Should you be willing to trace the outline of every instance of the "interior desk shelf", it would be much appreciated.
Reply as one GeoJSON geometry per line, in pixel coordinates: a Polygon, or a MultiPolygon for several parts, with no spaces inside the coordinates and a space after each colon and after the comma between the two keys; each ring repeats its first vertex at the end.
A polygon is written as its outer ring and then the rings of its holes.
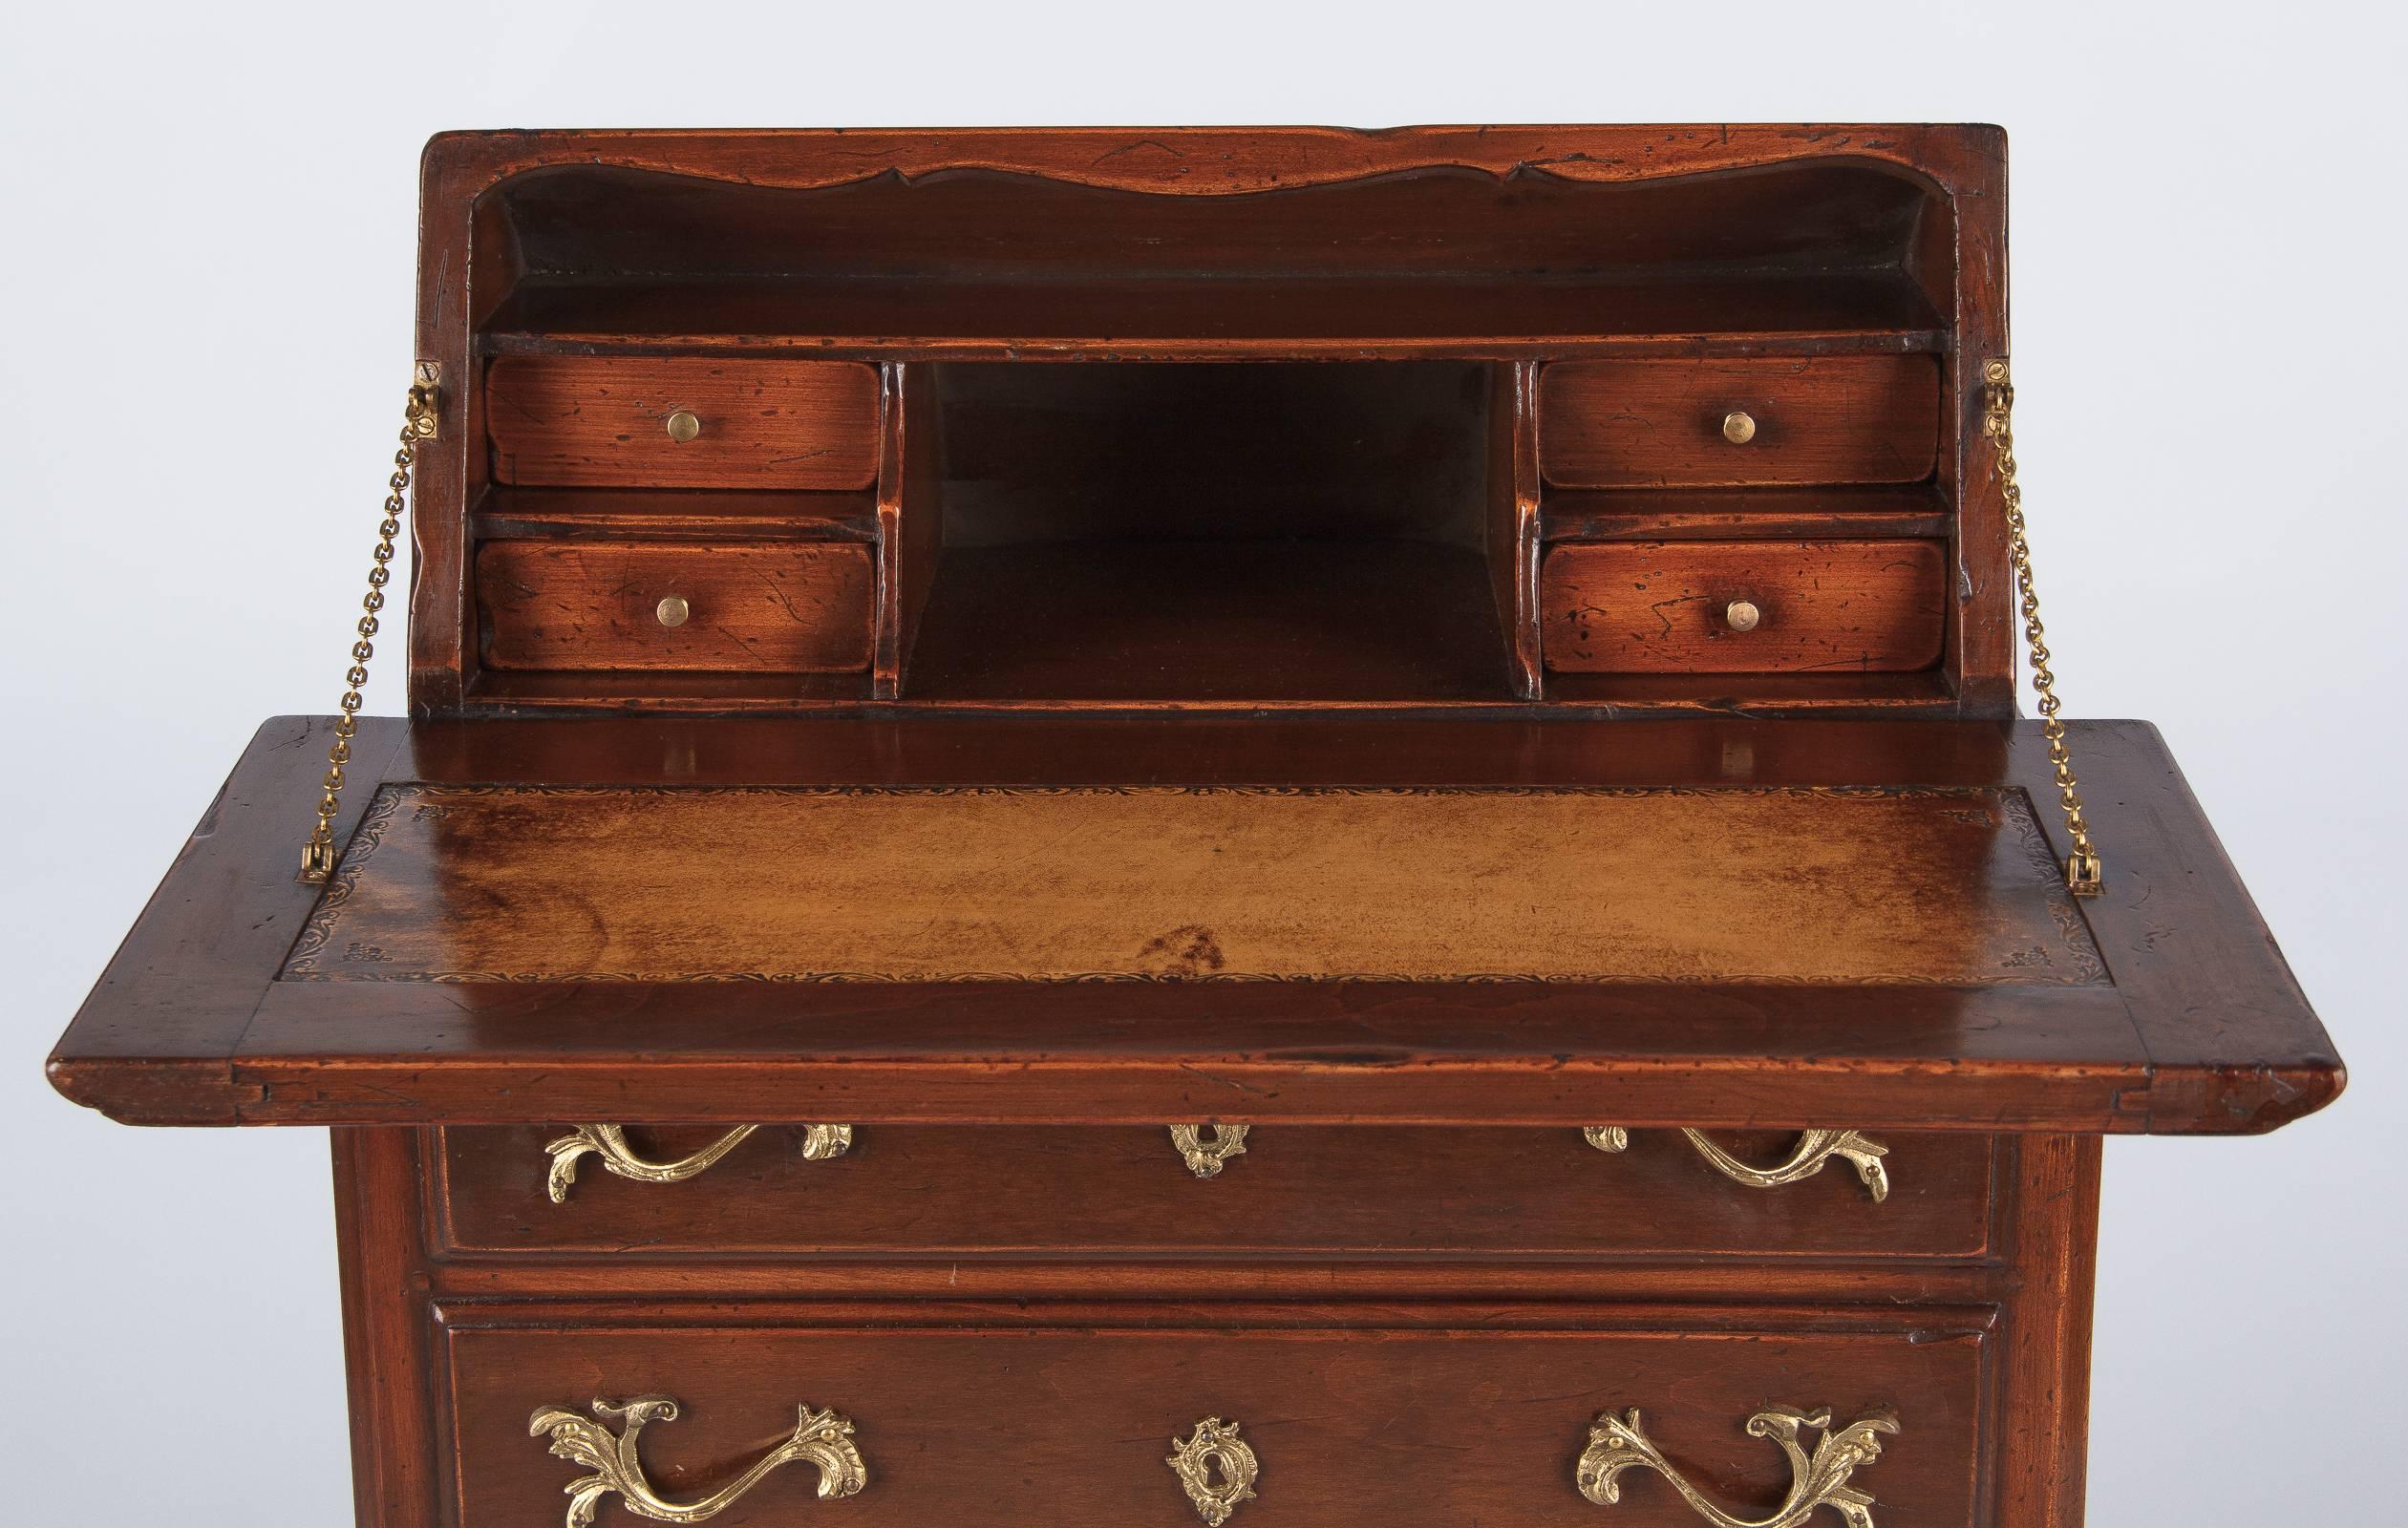
{"type": "Polygon", "coordinates": [[[1312,166],[1239,190],[1182,180],[1207,195],[1152,195],[1140,169],[1105,160],[1052,177],[995,166],[741,183],[610,164],[543,169],[496,189],[486,214],[506,236],[513,279],[477,328],[487,354],[610,349],[820,351],[906,359],[1067,356],[1128,359],[1324,358],[1454,353],[1485,356],[1770,341],[1841,350],[1939,350],[1949,324],[1915,242],[1931,232],[1929,189],[1876,164],[1838,158],[1758,169],[1750,175],[1588,180],[1577,161],[1520,167],[1501,175],[1461,163],[1332,179],[1312,166]]]}
{"type": "Polygon", "coordinates": [[[875,541],[878,535],[878,507],[875,493],[791,493],[735,490],[713,491],[649,488],[495,488],[489,490],[471,510],[471,531],[480,539],[534,538],[677,540],[719,539],[875,541]]]}
{"type": "Polygon", "coordinates": [[[930,598],[911,670],[911,695],[933,702],[1140,702],[1195,704],[1494,702],[1511,692],[1507,652],[1494,608],[1486,562],[1477,549],[1406,541],[1283,541],[1266,538],[1047,543],[950,549],[930,598]]]}
{"type": "Polygon", "coordinates": [[[1891,273],[1610,281],[1542,274],[1508,282],[1472,276],[1287,275],[1243,279],[1177,276],[1083,281],[1061,278],[948,277],[909,281],[837,274],[778,279],[531,279],[519,285],[479,334],[485,354],[784,352],[897,360],[993,359],[1197,360],[1241,355],[1271,360],[1751,352],[1851,353],[1939,350],[1947,326],[1907,275],[1891,273]]]}

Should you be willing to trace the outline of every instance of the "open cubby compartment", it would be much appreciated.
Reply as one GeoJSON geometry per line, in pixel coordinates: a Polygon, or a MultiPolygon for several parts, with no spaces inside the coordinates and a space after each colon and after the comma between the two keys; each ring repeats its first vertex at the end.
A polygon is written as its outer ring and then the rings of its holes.
{"type": "Polygon", "coordinates": [[[1013,358],[1051,353],[1117,358],[1198,359],[1234,355],[1560,354],[1721,340],[1939,350],[1951,275],[1948,206],[1927,181],[1876,162],[1837,158],[1760,168],[1619,181],[1572,179],[1531,166],[1502,174],[1446,164],[1329,183],[1240,193],[1139,191],[973,167],[809,186],[749,184],[601,164],[522,172],[487,192],[480,203],[479,342],[493,351],[628,348],[782,348],[900,358],[1013,358]]]}
{"type": "Polygon", "coordinates": [[[1514,698],[1488,546],[1497,488],[1490,472],[1491,408],[1511,406],[1495,366],[1462,362],[1258,363],[939,363],[912,371],[932,394],[936,446],[903,513],[939,518],[942,544],[902,690],[909,699],[944,702],[1076,701],[1172,703],[1499,701],[1514,698]]]}

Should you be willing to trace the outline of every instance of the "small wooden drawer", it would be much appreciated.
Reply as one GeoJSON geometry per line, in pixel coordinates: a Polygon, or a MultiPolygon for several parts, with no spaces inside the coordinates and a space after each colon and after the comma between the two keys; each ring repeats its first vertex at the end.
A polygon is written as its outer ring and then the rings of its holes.
{"type": "Polygon", "coordinates": [[[1226,1517],[1233,1526],[1500,1523],[1696,1528],[1667,1469],[1716,1506],[1744,1519],[1764,1517],[1797,1485],[1819,1501],[1870,1499],[1883,1523],[1974,1524],[1982,1468],[1984,1319],[1979,1313],[1425,1306],[1363,1312],[1272,1305],[1148,1311],[1114,1305],[1016,1315],[994,1307],[889,1309],[840,1318],[765,1305],[664,1321],[656,1307],[458,1307],[442,1311],[460,1528],[516,1528],[558,1519],[564,1491],[601,1473],[600,1496],[630,1483],[672,1508],[736,1487],[722,1521],[893,1528],[944,1522],[1192,1525],[1201,1515],[1172,1460],[1208,1420],[1235,1443],[1204,1481],[1250,1488],[1226,1517]],[[654,1396],[629,1451],[619,1406],[654,1396]],[[1636,1459],[1612,1426],[1630,1426],[1654,1461],[1636,1459]],[[1618,1454],[1612,1495],[1584,1492],[1618,1454]],[[1794,1466],[1774,1434],[1786,1430],[1801,1447],[1794,1466]],[[783,1444],[788,1462],[744,1478],[783,1444]]]}
{"type": "Polygon", "coordinates": [[[1882,539],[1858,541],[1673,541],[1556,544],[1545,561],[1541,592],[1544,663],[1556,671],[1630,673],[1902,672],[1929,668],[1941,656],[1945,628],[1946,561],[1942,542],[1882,539]]]}
{"type": "Polygon", "coordinates": [[[1932,475],[1939,442],[1940,381],[1935,359],[1925,354],[1697,361],[1600,360],[1552,364],[1542,371],[1540,450],[1545,481],[1565,488],[1609,488],[1916,482],[1932,475]]]}
{"type": "MultiPolygon", "coordinates": [[[[1578,1129],[1257,1126],[1208,1180],[1196,1178],[1166,1128],[1066,1127],[1040,1131],[868,1124],[853,1132],[847,1147],[795,1127],[764,1128],[681,1182],[642,1181],[613,1173],[604,1154],[578,1148],[573,1127],[443,1129],[435,1188],[441,1243],[467,1254],[612,1253],[644,1259],[1042,1256],[1058,1259],[1143,1255],[1217,1258],[1659,1258],[1665,1256],[1981,1259],[1990,1247],[1992,1142],[1986,1135],[1950,1134],[1877,1138],[1880,1201],[1851,1157],[1831,1153],[1813,1175],[1772,1188],[1734,1180],[1679,1131],[1630,1131],[1615,1150],[1598,1149],[1578,1129]],[[575,1155],[557,1203],[546,1194],[553,1141],[575,1155]]],[[[1705,1139],[1753,1168],[1789,1161],[1804,1139],[1797,1132],[1715,1132],[1705,1139]]],[[[626,1132],[641,1161],[667,1162],[707,1148],[726,1133],[695,1126],[626,1132]]]]}
{"type": "Polygon", "coordinates": [[[850,673],[866,668],[870,652],[874,581],[869,548],[859,543],[609,543],[543,541],[495,541],[479,546],[476,578],[484,618],[484,663],[495,669],[641,669],[850,673]]]}
{"type": "Polygon", "coordinates": [[[506,357],[494,361],[487,377],[486,409],[497,481],[521,485],[856,490],[871,485],[877,475],[879,386],[875,369],[852,363],[636,357],[506,357]]]}

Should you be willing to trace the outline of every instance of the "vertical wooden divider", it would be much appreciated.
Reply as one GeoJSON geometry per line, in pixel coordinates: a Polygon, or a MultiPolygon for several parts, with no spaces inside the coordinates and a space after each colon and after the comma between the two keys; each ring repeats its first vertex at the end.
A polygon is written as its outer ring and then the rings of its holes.
{"type": "Polygon", "coordinates": [[[2085,1505],[2090,1361],[2102,1142],[2100,1135],[2027,1135],[2016,1137],[2008,1245],[2002,1249],[2019,1280],[2005,1300],[2003,1340],[1993,1381],[1989,1458],[1998,1461],[1993,1481],[1994,1521],[2028,1528],[2081,1528],[2085,1505]]]}
{"type": "Polygon", "coordinates": [[[932,365],[889,363],[881,367],[881,443],[878,492],[877,585],[872,694],[876,700],[894,700],[902,695],[913,646],[942,552],[943,535],[939,447],[932,365]]]}
{"type": "MultiPolygon", "coordinates": [[[[2006,173],[2004,134],[1993,128],[1968,130],[1981,138],[1953,146],[1953,260],[1949,269],[1953,308],[1940,307],[1954,331],[1955,347],[1945,358],[1944,416],[1954,432],[1943,444],[1938,482],[1955,508],[1956,619],[1950,623],[1955,642],[1944,665],[1954,681],[1960,714],[1978,717],[2012,717],[2017,714],[2020,620],[2010,562],[2004,502],[1982,425],[1987,391],[1981,375],[1983,362],[2009,350],[2007,302],[2006,173]]],[[[1931,234],[1917,241],[1918,252],[1939,240],[1943,225],[1938,212],[1926,212],[1931,234]]],[[[1917,263],[1934,266],[1942,256],[1936,251],[1917,263]]]]}
{"type": "Polygon", "coordinates": [[[1487,549],[1499,620],[1504,635],[1515,699],[1532,701],[1541,698],[1543,684],[1539,617],[1540,528],[1536,393],[1538,362],[1501,363],[1491,368],[1488,397],[1487,549]]]}

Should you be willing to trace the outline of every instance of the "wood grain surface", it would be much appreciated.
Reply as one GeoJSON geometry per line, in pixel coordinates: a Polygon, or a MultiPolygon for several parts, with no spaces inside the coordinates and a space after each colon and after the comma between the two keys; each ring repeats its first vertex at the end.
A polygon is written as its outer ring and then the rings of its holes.
{"type": "MultiPolygon", "coordinates": [[[[525,1435],[533,1410],[651,1392],[675,1395],[682,1415],[645,1433],[649,1474],[677,1496],[713,1490],[793,1431],[798,1404],[834,1408],[854,1421],[870,1484],[842,1504],[814,1503],[808,1467],[780,1471],[718,1520],[736,1525],[785,1523],[818,1511],[872,1528],[962,1519],[1103,1525],[1193,1521],[1192,1510],[1163,1456],[1206,1415],[1235,1420],[1262,1463],[1257,1496],[1238,1516],[1332,1528],[1366,1523],[1579,1521],[1594,1511],[1576,1492],[1573,1469],[1599,1411],[1638,1407],[1651,1435],[1721,1502],[1760,1514],[1778,1504],[1793,1476],[1779,1448],[1743,1431],[1748,1416],[1773,1404],[1896,1416],[1901,1432],[1854,1481],[1904,1523],[1974,1523],[1982,1458],[1984,1314],[1919,1310],[1870,1323],[1863,1313],[1784,1313],[1577,1309],[1535,1317],[1461,1309],[1465,1326],[1378,1326],[1375,1317],[1288,1312],[1313,1325],[1266,1330],[1187,1326],[1179,1308],[1089,1314],[1082,1327],[788,1325],[745,1307],[705,1324],[637,1309],[563,1319],[541,1308],[447,1309],[443,1326],[463,1528],[541,1521],[577,1473],[525,1435]]],[[[1650,1528],[1694,1528],[1695,1515],[1658,1475],[1629,1475],[1613,1521],[1650,1528]]]]}
{"type": "Polygon", "coordinates": [[[720,359],[561,357],[497,359],[488,373],[485,395],[496,479],[508,484],[663,488],[702,487],[860,491],[874,482],[878,452],[878,375],[872,368],[849,364],[720,359]],[[682,443],[668,435],[665,421],[679,410],[695,414],[701,434],[682,443]]]}
{"type": "Polygon", "coordinates": [[[1935,362],[1921,354],[1697,360],[1586,360],[1548,365],[1541,370],[1542,468],[1549,484],[1592,489],[1643,487],[1918,482],[1931,475],[1940,440],[1940,384],[1935,362]],[[1745,411],[1755,421],[1755,436],[1742,444],[1725,438],[1723,421],[1734,411],[1745,411]]]}
{"type": "Polygon", "coordinates": [[[1931,668],[1941,656],[1947,616],[1945,545],[1939,541],[1894,540],[1765,541],[1646,541],[1595,544],[1559,543],[1548,551],[1542,571],[1543,648],[1547,667],[1560,671],[1618,673],[1903,673],[1931,668]],[[1735,601],[1755,605],[1758,625],[1737,630],[1726,614],[1735,601]]]}
{"type": "MultiPolygon", "coordinates": [[[[1144,1482],[1116,1448],[1145,1433],[1067,1420],[1198,1399],[1237,1416],[1271,1471],[1355,1458],[1355,1449],[1302,1449],[1305,1429],[1390,1428],[1396,1411],[1467,1411],[1476,1480],[1498,1479],[1517,1501],[1564,1479],[1597,1411],[1636,1405],[1665,1450],[1736,1510],[1765,1511],[1787,1482],[1775,1454],[1738,1426],[1764,1404],[1896,1407],[1903,1432],[1861,1481],[1886,1506],[1930,1505],[1938,1520],[2022,1528],[2077,1528],[2098,1142],[2052,1135],[1992,1137],[2002,1238],[1983,1261],[1697,1258],[1474,1262],[1438,1253],[1392,1259],[821,1257],[784,1263],[745,1248],[655,1247],[630,1196],[598,1200],[590,1247],[509,1257],[429,1242],[417,1191],[439,1188],[437,1131],[347,1128],[334,1134],[361,1522],[388,1528],[458,1521],[460,1445],[479,1459],[475,1479],[513,1514],[557,1500],[567,1468],[523,1433],[535,1404],[578,1405],[623,1383],[677,1394],[688,1414],[644,1440],[647,1465],[686,1495],[709,1489],[774,1442],[800,1399],[851,1413],[876,1479],[892,1485],[965,1428],[992,1443],[991,1463],[1102,1476],[1109,1491],[1144,1482]],[[1042,1387],[1027,1443],[993,1420],[1019,1385],[1042,1387]],[[950,1342],[1004,1357],[937,1371],[910,1354],[950,1342]],[[1971,1503],[1920,1496],[1914,1482],[1945,1471],[1972,1476],[1971,1503]],[[1557,1406],[1588,1408],[1572,1439],[1548,1441],[1557,1406]],[[1528,1473],[1503,1458],[1544,1446],[1551,1459],[1528,1473]],[[891,1381],[867,1377],[868,1368],[902,1360],[891,1381]],[[1534,1372],[1571,1384],[1524,1387],[1534,1372]]],[[[815,1504],[776,1476],[735,1520],[771,1522],[865,1503],[815,1504]]],[[[1668,1527],[1694,1522],[1657,1482],[1640,1475],[1616,1513],[1668,1527]]],[[[1143,1511],[1096,1519],[1184,1521],[1177,1496],[1143,1511]]],[[[1175,1202],[1239,1183],[1227,1179],[1146,1190],[1175,1202]]],[[[1566,1493],[1538,1516],[1584,1517],[1595,1510],[1566,1493]]],[[[1746,1193],[1738,1203],[1777,1227],[1773,1196],[1746,1193]]]]}
{"type": "MultiPolygon", "coordinates": [[[[1779,1190],[1746,1188],[1717,1174],[1678,1132],[1635,1132],[1623,1154],[1599,1153],[1573,1128],[1257,1127],[1217,1179],[1193,1178],[1161,1127],[1010,1129],[875,1125],[859,1127],[843,1157],[806,1161],[793,1129],[764,1129],[696,1178],[668,1186],[612,1177],[589,1159],[564,1205],[546,1199],[544,1146],[558,1128],[455,1128],[442,1131],[435,1199],[447,1252],[478,1256],[611,1255],[650,1264],[701,1258],[942,1257],[1065,1261],[1179,1256],[1223,1261],[1571,1260],[1630,1264],[1696,1257],[1912,1263],[1983,1259],[1991,1247],[1992,1137],[1967,1133],[1886,1135],[1893,1191],[1877,1204],[1844,1161],[1779,1190]]],[[[1714,1138],[1750,1163],[1779,1162],[1798,1140],[1795,1132],[1732,1132],[1714,1138]]],[[[706,1126],[634,1132],[638,1149],[664,1157],[700,1149],[719,1134],[706,1126]]]]}
{"type": "Polygon", "coordinates": [[[1202,540],[1121,540],[948,548],[923,621],[907,697],[934,706],[1074,708],[1441,703],[1512,697],[1509,666],[1485,563],[1475,550],[1433,541],[1379,538],[1311,540],[1225,537],[1202,540]]]}
{"type": "Polygon", "coordinates": [[[484,662],[496,670],[677,670],[839,673],[863,670],[870,659],[874,574],[869,548],[849,542],[594,542],[579,541],[498,541],[484,543],[476,562],[486,628],[484,662]],[[669,596],[686,601],[687,618],[674,627],[662,623],[657,607],[669,596]]]}

